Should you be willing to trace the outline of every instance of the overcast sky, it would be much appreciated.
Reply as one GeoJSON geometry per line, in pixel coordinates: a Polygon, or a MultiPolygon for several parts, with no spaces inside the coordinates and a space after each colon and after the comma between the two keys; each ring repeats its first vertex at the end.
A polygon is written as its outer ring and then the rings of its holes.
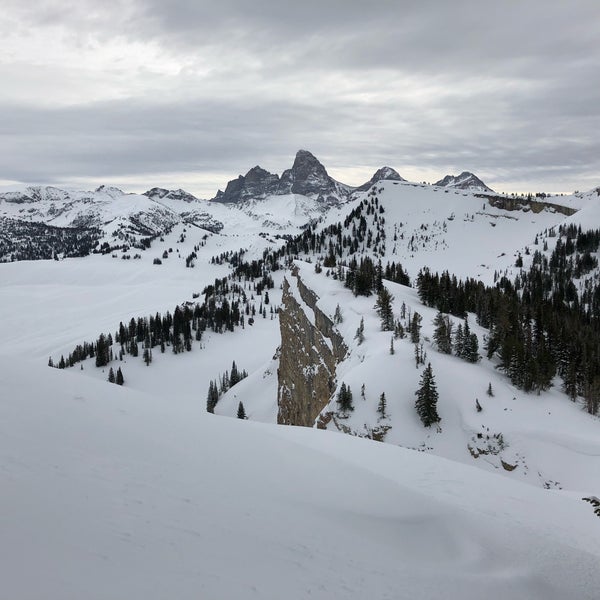
{"type": "Polygon", "coordinates": [[[131,192],[157,185],[183,188],[208,198],[232,178],[257,164],[277,174],[289,167],[298,148],[306,148],[318,157],[333,177],[352,185],[364,183],[379,166],[390,165],[410,180],[434,181],[446,174],[470,169],[497,191],[570,191],[600,186],[600,0],[305,0],[290,2],[283,0],[41,0],[37,3],[3,0],[0,18],[0,182],[67,183],[81,185],[116,184],[131,192]]]}

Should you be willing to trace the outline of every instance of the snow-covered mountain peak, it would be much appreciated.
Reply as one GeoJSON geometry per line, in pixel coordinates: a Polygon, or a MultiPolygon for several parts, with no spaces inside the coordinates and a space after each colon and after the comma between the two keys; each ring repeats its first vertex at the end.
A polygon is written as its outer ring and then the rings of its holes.
{"type": "Polygon", "coordinates": [[[406,181],[396,170],[387,166],[385,166],[378,169],[371,178],[370,180],[358,187],[355,191],[366,191],[370,189],[373,185],[382,181],[390,180],[395,181],[406,181]]]}
{"type": "Polygon", "coordinates": [[[467,171],[463,171],[460,175],[456,176],[452,175],[447,175],[443,178],[435,183],[434,186],[446,187],[483,192],[493,192],[493,190],[487,186],[484,182],[471,172],[467,171]]]}

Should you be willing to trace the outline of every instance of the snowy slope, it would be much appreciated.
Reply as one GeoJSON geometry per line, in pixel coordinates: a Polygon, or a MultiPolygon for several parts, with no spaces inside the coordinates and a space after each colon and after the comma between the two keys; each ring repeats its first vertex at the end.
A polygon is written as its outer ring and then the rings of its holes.
{"type": "MultiPolygon", "coordinates": [[[[386,427],[385,441],[468,464],[537,486],[573,490],[579,493],[596,494],[600,476],[600,449],[599,420],[583,411],[581,407],[569,401],[560,390],[560,385],[539,395],[525,393],[512,386],[509,379],[495,369],[497,362],[484,359],[478,364],[468,363],[456,357],[439,353],[432,342],[436,310],[421,305],[415,290],[389,282],[385,284],[395,297],[394,312],[399,317],[404,303],[408,315],[417,311],[423,318],[421,331],[426,359],[432,366],[440,396],[437,407],[441,418],[441,430],[423,427],[414,408],[416,392],[424,366],[416,368],[413,345],[408,338],[394,340],[394,355],[390,354],[391,332],[382,332],[379,318],[374,309],[375,297],[356,297],[339,283],[323,273],[317,275],[309,264],[299,263],[301,280],[319,296],[318,307],[332,319],[337,305],[341,307],[344,320],[338,328],[350,350],[347,359],[337,367],[338,390],[343,381],[352,388],[355,408],[348,418],[338,417],[329,423],[329,429],[348,428],[357,436],[371,437],[378,427],[386,427]],[[387,398],[387,418],[381,419],[376,409],[382,392],[387,398]],[[359,345],[354,336],[363,317],[366,341],[359,345]],[[476,398],[484,408],[481,413],[475,409],[476,398]],[[487,396],[486,391],[491,382],[494,396],[487,396]],[[361,387],[365,385],[365,398],[361,398],[361,387]]],[[[471,331],[477,334],[481,350],[486,331],[477,325],[472,314],[470,320],[471,331]]],[[[335,394],[323,412],[339,413],[335,394]]],[[[453,318],[457,325],[463,321],[453,318]]]]}
{"type": "MultiPolygon", "coordinates": [[[[432,272],[447,270],[460,278],[475,277],[487,283],[492,283],[495,270],[502,271],[514,263],[518,251],[533,243],[536,234],[563,222],[567,218],[562,214],[548,210],[537,214],[530,211],[507,211],[490,206],[489,202],[469,191],[446,189],[420,184],[404,182],[383,181],[368,193],[363,193],[341,210],[329,212],[324,224],[343,222],[346,215],[363,201],[377,197],[385,212],[376,216],[384,217],[386,237],[385,254],[374,257],[383,261],[400,262],[414,279],[420,269],[427,266],[432,272]]],[[[368,225],[372,227],[372,222],[368,219],[368,225]]]]}
{"type": "Polygon", "coordinates": [[[268,426],[208,415],[200,410],[175,410],[167,403],[132,390],[9,359],[0,378],[0,458],[2,481],[0,534],[2,589],[6,597],[27,599],[202,598],[419,598],[504,599],[595,599],[599,588],[600,522],[583,501],[512,482],[436,457],[327,432],[268,426]]]}

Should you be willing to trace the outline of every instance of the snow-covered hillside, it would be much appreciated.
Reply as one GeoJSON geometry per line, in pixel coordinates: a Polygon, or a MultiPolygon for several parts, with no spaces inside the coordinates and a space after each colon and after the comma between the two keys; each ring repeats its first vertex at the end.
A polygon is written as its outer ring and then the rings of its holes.
{"type": "MultiPolygon", "coordinates": [[[[382,331],[373,296],[356,296],[336,278],[336,271],[363,257],[403,266],[413,283],[422,267],[491,284],[501,275],[513,278],[533,263],[535,250],[549,260],[561,225],[600,228],[598,190],[574,196],[545,198],[549,206],[497,208],[480,192],[409,183],[394,177],[348,195],[344,204],[325,204],[310,195],[282,193],[230,203],[200,201],[181,191],[154,190],[140,196],[105,187],[90,193],[43,188],[0,195],[0,217],[71,227],[97,225],[105,241],[127,232],[134,238],[152,237],[147,246],[60,260],[32,260],[0,264],[0,304],[3,316],[0,377],[0,541],[3,587],[11,598],[272,598],[481,598],[597,598],[600,521],[583,498],[600,496],[600,422],[562,392],[560,380],[539,395],[518,390],[498,368],[498,357],[471,363],[439,352],[433,340],[435,309],[422,305],[415,289],[385,281],[394,298],[393,312],[406,325],[416,311],[422,316],[420,351],[432,366],[439,392],[440,427],[423,428],[415,409],[415,393],[425,366],[415,364],[415,345],[401,337],[382,331]],[[317,298],[318,308],[335,323],[349,352],[337,366],[333,391],[322,413],[325,430],[277,426],[281,340],[278,313],[292,262],[317,298]],[[230,329],[209,326],[179,354],[154,344],[151,364],[141,358],[146,339],[138,340],[140,356],[125,352],[119,361],[118,326],[182,308],[225,301],[246,317],[230,329]],[[67,357],[77,344],[96,341],[100,333],[115,335],[112,362],[97,368],[91,356],[66,369],[48,369],[48,358],[67,357]],[[206,412],[208,385],[232,369],[232,361],[249,375],[220,396],[212,415],[206,412]],[[352,389],[354,410],[342,415],[337,400],[342,382],[352,389]],[[109,367],[124,371],[124,387],[107,382],[109,367]],[[232,419],[242,402],[249,420],[232,419]],[[568,217],[551,204],[581,210],[568,217]],[[385,416],[377,411],[382,392],[386,399],[385,416]],[[355,338],[362,319],[365,341],[355,338]]],[[[579,291],[598,282],[596,266],[577,283],[579,291]]],[[[487,333],[470,314],[469,323],[482,348],[487,333]]],[[[311,310],[299,299],[311,322],[311,310]]]]}
{"type": "Polygon", "coordinates": [[[582,500],[512,482],[454,462],[392,446],[316,430],[269,426],[208,415],[200,407],[180,409],[168,398],[160,398],[23,361],[7,359],[0,380],[0,424],[2,589],[7,597],[44,600],[135,598],[288,598],[420,598],[503,599],[509,598],[594,600],[600,585],[598,520],[582,500]]]}

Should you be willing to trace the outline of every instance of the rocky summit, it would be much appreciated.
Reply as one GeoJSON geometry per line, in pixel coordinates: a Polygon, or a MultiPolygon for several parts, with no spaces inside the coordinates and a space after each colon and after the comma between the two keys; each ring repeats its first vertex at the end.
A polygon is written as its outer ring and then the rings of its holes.
{"type": "Polygon", "coordinates": [[[483,192],[493,192],[493,190],[487,186],[484,182],[471,172],[465,171],[457,176],[451,175],[447,175],[443,178],[435,183],[434,186],[448,187],[465,190],[471,190],[483,192]]]}

